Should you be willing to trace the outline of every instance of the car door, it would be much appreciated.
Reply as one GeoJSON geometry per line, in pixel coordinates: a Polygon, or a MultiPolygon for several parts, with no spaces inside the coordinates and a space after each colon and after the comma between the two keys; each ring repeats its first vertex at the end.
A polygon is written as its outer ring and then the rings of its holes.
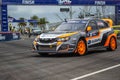
{"type": "Polygon", "coordinates": [[[89,31],[86,30],[86,38],[88,46],[89,47],[93,47],[91,46],[96,47],[97,45],[98,44],[99,44],[101,40],[100,39],[100,35],[98,27],[96,21],[93,20],[89,22],[87,28],[86,29],[89,27],[91,27],[91,30],[89,31]]]}
{"type": "Polygon", "coordinates": [[[104,45],[109,35],[110,34],[114,32],[111,30],[111,28],[108,23],[102,20],[97,20],[96,23],[97,21],[97,25],[99,29],[101,38],[101,43],[99,44],[104,45]]]}

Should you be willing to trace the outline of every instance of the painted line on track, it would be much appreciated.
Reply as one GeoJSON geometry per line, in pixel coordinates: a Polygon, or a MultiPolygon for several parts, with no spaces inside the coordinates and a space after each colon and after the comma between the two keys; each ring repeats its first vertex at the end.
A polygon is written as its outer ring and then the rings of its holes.
{"type": "Polygon", "coordinates": [[[106,68],[100,70],[90,73],[83,75],[69,80],[79,80],[93,75],[107,71],[115,68],[120,67],[120,64],[116,65],[106,68]]]}

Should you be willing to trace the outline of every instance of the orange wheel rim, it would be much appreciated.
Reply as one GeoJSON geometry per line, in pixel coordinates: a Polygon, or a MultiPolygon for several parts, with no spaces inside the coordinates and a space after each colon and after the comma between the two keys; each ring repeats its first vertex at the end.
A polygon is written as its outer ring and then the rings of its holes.
{"type": "Polygon", "coordinates": [[[116,46],[116,42],[114,38],[111,38],[111,40],[110,45],[112,50],[115,50],[116,46]]]}
{"type": "Polygon", "coordinates": [[[77,48],[78,52],[80,55],[84,55],[86,50],[86,46],[84,41],[82,40],[78,42],[78,44],[77,48]]]}

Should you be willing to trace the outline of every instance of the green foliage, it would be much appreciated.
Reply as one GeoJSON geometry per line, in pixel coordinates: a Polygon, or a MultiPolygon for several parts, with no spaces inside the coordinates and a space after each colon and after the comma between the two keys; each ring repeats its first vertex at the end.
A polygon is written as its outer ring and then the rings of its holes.
{"type": "MultiPolygon", "coordinates": [[[[19,22],[18,25],[20,27],[24,27],[28,24],[25,22],[19,22]]],[[[20,16],[19,20],[25,20],[25,18],[21,17],[20,16]]]]}
{"type": "Polygon", "coordinates": [[[48,23],[50,23],[45,19],[47,18],[40,18],[38,22],[39,27],[40,25],[41,30],[45,30],[45,24],[48,23]]]}
{"type": "MultiPolygon", "coordinates": [[[[33,16],[29,18],[32,20],[36,20],[37,21],[37,25],[42,29],[40,30],[45,30],[45,24],[48,23],[49,23],[45,17],[41,18],[40,19],[37,15],[33,15],[33,16]]],[[[26,28],[22,28],[26,26],[27,26],[27,22],[19,22],[18,24],[19,28],[24,29],[26,28]]],[[[33,27],[34,27],[35,22],[34,24],[34,22],[30,22],[29,25],[33,27]]],[[[21,17],[20,16],[19,20],[25,20],[25,18],[21,17]]]]}
{"type": "MultiPolygon", "coordinates": [[[[38,18],[39,19],[37,15],[32,16],[30,19],[33,20],[37,20],[38,22],[38,18]]],[[[34,23],[32,22],[29,23],[31,24],[29,25],[34,26],[34,23]]]]}

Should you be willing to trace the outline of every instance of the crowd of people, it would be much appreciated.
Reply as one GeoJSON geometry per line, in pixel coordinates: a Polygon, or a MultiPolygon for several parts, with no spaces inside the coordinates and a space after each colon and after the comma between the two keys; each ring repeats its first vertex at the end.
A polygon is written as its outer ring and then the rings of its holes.
{"type": "Polygon", "coordinates": [[[14,27],[12,27],[10,28],[10,32],[19,32],[20,34],[20,35],[30,38],[32,34],[30,33],[32,33],[32,29],[28,28],[22,29],[23,28],[16,29],[15,25],[14,27]]]}

